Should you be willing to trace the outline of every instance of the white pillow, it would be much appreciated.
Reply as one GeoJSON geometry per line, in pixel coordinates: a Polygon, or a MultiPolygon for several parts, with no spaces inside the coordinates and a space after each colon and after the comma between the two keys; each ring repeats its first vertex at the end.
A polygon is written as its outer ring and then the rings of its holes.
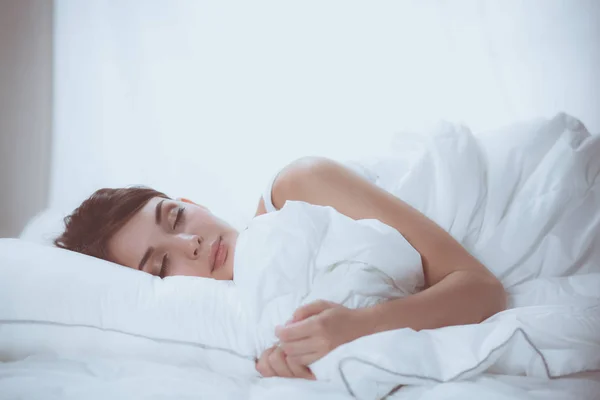
{"type": "Polygon", "coordinates": [[[274,327],[286,321],[303,300],[329,299],[353,308],[412,293],[422,284],[421,257],[396,230],[376,220],[354,221],[331,208],[289,201],[281,210],[254,219],[248,228],[240,234],[235,251],[236,282],[179,276],[163,279],[96,258],[58,248],[17,239],[0,239],[0,361],[21,359],[30,355],[49,352],[72,356],[89,355],[138,358],[178,365],[195,365],[221,372],[234,372],[238,375],[256,375],[253,360],[275,342],[274,327]]]}
{"type": "Polygon", "coordinates": [[[224,342],[234,344],[234,348],[248,348],[245,317],[232,282],[180,276],[163,279],[96,258],[58,248],[18,239],[0,239],[0,362],[22,359],[33,354],[50,353],[69,355],[83,354],[138,358],[178,365],[197,366],[211,369],[218,372],[250,376],[256,375],[253,355],[221,349],[224,342]]]}
{"type": "Polygon", "coordinates": [[[53,240],[63,232],[65,227],[64,222],[65,213],[55,209],[49,208],[40,212],[29,220],[27,224],[19,236],[21,239],[42,244],[51,245],[53,244],[53,240]]]}

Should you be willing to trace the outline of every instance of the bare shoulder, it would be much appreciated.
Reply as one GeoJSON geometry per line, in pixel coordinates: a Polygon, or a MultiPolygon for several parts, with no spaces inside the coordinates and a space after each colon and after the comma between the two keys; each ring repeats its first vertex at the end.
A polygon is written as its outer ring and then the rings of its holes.
{"type": "Polygon", "coordinates": [[[329,167],[342,165],[331,159],[325,157],[307,156],[295,160],[290,163],[281,170],[277,178],[280,181],[287,181],[299,178],[309,174],[320,172],[329,167]]]}
{"type": "Polygon", "coordinates": [[[282,170],[273,185],[272,192],[273,205],[277,208],[281,208],[289,200],[303,201],[315,205],[330,206],[352,218],[365,218],[365,207],[369,207],[374,197],[380,196],[384,193],[373,184],[355,171],[340,162],[324,157],[304,157],[291,163],[282,170]]]}
{"type": "MultiPolygon", "coordinates": [[[[314,181],[319,174],[323,174],[325,170],[337,164],[333,160],[323,157],[303,157],[293,161],[280,170],[274,179],[270,187],[271,193],[271,201],[276,209],[282,208],[286,201],[293,199],[307,201],[302,194],[306,187],[306,183],[310,181],[314,181]]],[[[263,195],[261,196],[258,202],[255,217],[268,213],[263,195]]]]}
{"type": "Polygon", "coordinates": [[[298,200],[307,201],[306,192],[312,190],[314,184],[320,178],[329,175],[336,170],[345,168],[342,164],[325,157],[308,156],[297,159],[290,163],[281,170],[274,181],[272,189],[272,198],[274,206],[279,209],[283,206],[286,200],[298,200]]]}

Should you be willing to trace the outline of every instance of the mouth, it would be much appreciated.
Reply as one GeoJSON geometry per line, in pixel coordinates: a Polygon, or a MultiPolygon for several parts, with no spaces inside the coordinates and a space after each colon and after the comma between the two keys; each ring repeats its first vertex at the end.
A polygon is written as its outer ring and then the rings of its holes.
{"type": "Polygon", "coordinates": [[[211,273],[217,269],[224,264],[227,256],[227,248],[226,244],[222,240],[222,235],[216,240],[214,241],[211,247],[211,273]]]}

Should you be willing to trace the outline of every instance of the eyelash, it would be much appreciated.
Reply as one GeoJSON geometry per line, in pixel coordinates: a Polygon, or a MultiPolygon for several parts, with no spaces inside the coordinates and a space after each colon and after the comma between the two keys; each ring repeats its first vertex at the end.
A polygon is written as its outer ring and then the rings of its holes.
{"type": "MultiPolygon", "coordinates": [[[[165,275],[168,267],[169,266],[168,261],[168,257],[166,253],[163,258],[163,262],[162,262],[159,274],[160,278],[164,278],[165,275]]],[[[173,231],[183,219],[185,208],[183,207],[179,207],[176,218],[173,225],[173,231]]]]}
{"type": "Polygon", "coordinates": [[[176,228],[180,221],[184,220],[183,219],[185,209],[184,207],[180,207],[178,210],[176,218],[173,226],[173,230],[176,228]]]}
{"type": "Polygon", "coordinates": [[[164,278],[166,271],[169,265],[168,262],[168,257],[166,253],[163,258],[163,263],[162,261],[161,268],[159,273],[159,277],[161,278],[164,278]]]}

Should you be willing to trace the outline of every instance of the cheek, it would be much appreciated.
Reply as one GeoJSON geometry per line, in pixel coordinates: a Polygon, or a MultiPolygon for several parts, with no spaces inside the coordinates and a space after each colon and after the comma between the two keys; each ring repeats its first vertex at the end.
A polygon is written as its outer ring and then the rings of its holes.
{"type": "Polygon", "coordinates": [[[173,276],[184,276],[205,277],[209,276],[206,269],[201,267],[203,266],[197,263],[195,264],[187,262],[173,263],[168,275],[173,276]]]}
{"type": "Polygon", "coordinates": [[[194,210],[194,214],[193,217],[196,223],[200,224],[201,225],[212,225],[215,223],[215,219],[213,215],[207,211],[201,208],[197,208],[199,209],[194,210]]]}

